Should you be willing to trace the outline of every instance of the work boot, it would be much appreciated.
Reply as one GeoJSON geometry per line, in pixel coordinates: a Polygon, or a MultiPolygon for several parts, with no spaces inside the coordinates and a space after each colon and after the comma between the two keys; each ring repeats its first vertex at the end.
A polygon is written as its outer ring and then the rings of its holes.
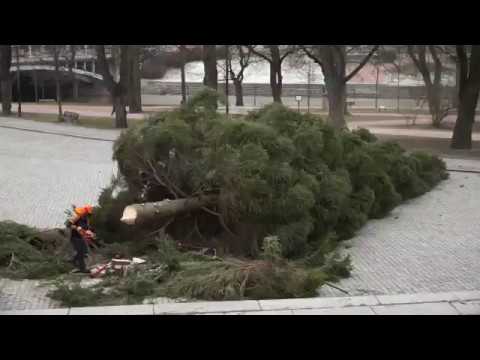
{"type": "Polygon", "coordinates": [[[85,270],[78,269],[74,269],[76,270],[72,271],[72,273],[77,274],[89,274],[91,273],[90,270],[84,269],[85,270]]]}

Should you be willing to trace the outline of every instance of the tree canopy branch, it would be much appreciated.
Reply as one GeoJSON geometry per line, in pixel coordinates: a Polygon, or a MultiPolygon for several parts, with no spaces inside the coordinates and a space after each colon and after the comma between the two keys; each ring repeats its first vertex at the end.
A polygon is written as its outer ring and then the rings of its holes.
{"type": "Polygon", "coordinates": [[[258,51],[254,49],[255,48],[251,45],[247,45],[247,48],[254,54],[262,58],[270,63],[273,61],[265,55],[258,51]]]}
{"type": "Polygon", "coordinates": [[[344,81],[345,83],[347,82],[355,76],[365,65],[370,59],[377,50],[379,47],[379,45],[375,45],[368,54],[360,63],[349,75],[345,77],[344,81]]]}
{"type": "Polygon", "coordinates": [[[103,45],[96,45],[97,59],[98,63],[98,67],[102,76],[106,86],[109,90],[110,92],[113,91],[113,90],[115,86],[115,82],[111,73],[110,72],[110,68],[106,58],[105,51],[105,46],[103,45]]]}

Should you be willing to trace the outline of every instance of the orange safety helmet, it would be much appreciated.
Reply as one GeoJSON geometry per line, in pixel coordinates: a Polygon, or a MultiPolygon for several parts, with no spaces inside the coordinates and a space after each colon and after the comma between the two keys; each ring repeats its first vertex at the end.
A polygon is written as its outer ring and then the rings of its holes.
{"type": "Polygon", "coordinates": [[[93,207],[90,205],[86,205],[82,207],[76,207],[75,210],[74,210],[77,215],[81,216],[88,215],[86,214],[91,215],[93,212],[93,207]]]}

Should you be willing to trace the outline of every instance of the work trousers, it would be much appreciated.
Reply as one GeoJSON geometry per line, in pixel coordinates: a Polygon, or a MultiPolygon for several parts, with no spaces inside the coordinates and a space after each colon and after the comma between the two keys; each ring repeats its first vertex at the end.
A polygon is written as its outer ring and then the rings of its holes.
{"type": "Polygon", "coordinates": [[[86,243],[84,239],[80,237],[76,236],[72,236],[71,239],[72,245],[76,252],[76,254],[73,260],[74,264],[74,265],[78,267],[80,271],[86,271],[86,268],[85,259],[88,253],[88,248],[86,243]]]}

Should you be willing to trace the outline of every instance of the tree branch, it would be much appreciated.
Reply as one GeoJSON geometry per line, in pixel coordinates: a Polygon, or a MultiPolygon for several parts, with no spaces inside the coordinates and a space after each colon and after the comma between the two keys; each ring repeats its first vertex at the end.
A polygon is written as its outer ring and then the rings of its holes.
{"type": "Polygon", "coordinates": [[[96,47],[98,67],[100,71],[100,73],[103,77],[104,82],[108,90],[112,93],[114,89],[116,84],[111,73],[110,72],[110,68],[106,58],[105,51],[105,46],[103,45],[97,45],[96,47]]]}
{"type": "Polygon", "coordinates": [[[435,65],[434,72],[434,82],[435,86],[439,86],[441,82],[442,64],[438,56],[435,46],[431,45],[428,46],[428,47],[432,56],[435,65]]]}
{"type": "Polygon", "coordinates": [[[295,48],[289,48],[291,49],[287,50],[286,51],[280,58],[280,62],[283,62],[284,59],[291,54],[295,52],[295,48]]]}
{"type": "Polygon", "coordinates": [[[347,82],[357,74],[365,65],[370,59],[377,50],[379,46],[380,45],[375,45],[371,50],[369,53],[360,63],[349,75],[345,77],[344,81],[345,83],[347,82]]]}
{"type": "Polygon", "coordinates": [[[265,55],[260,52],[256,51],[253,46],[249,45],[246,45],[249,50],[254,54],[262,58],[270,63],[272,62],[272,59],[269,58],[265,55]]]}
{"type": "Polygon", "coordinates": [[[324,65],[322,61],[317,57],[309,50],[308,50],[306,46],[302,45],[300,45],[300,48],[304,51],[308,58],[309,58],[319,65],[321,67],[323,74],[324,72],[324,65]]]}

